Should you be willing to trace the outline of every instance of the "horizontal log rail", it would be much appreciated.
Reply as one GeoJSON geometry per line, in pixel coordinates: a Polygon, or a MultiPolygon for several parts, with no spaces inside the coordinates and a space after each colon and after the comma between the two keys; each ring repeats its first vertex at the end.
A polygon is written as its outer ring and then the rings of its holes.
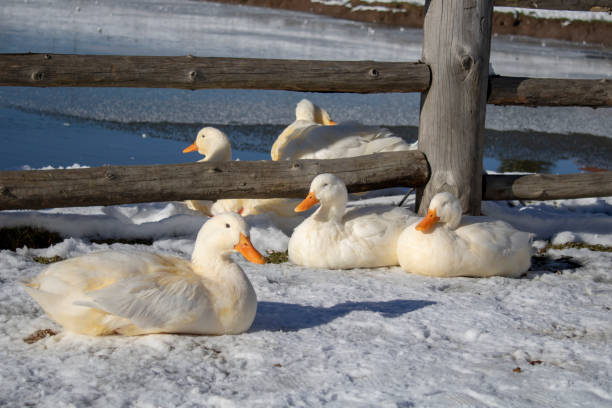
{"type": "Polygon", "coordinates": [[[561,79],[549,79],[514,77],[490,76],[488,103],[498,105],[554,106],[586,106],[595,107],[612,106],[612,80],[607,79],[591,80],[561,79]]]}
{"type": "Polygon", "coordinates": [[[494,6],[503,6],[529,8],[540,9],[567,10],[574,11],[609,11],[612,7],[612,0],[494,0],[494,6]]]}
{"type": "Polygon", "coordinates": [[[422,92],[430,85],[430,72],[428,67],[421,63],[361,61],[332,61],[200,57],[187,56],[177,57],[142,56],[87,55],[44,54],[0,54],[0,86],[33,86],[40,87],[63,86],[104,87],[137,87],[195,89],[260,89],[297,91],[373,93],[386,92],[422,92]]]}
{"type": "Polygon", "coordinates": [[[591,173],[559,175],[545,174],[515,175],[485,175],[483,185],[483,200],[541,200],[595,197],[603,197],[612,196],[612,172],[591,173]]]}
{"type": "Polygon", "coordinates": [[[60,170],[0,171],[0,210],[15,209],[35,209],[74,206],[108,205],[193,199],[298,197],[305,197],[313,178],[320,173],[333,172],[345,181],[350,192],[357,192],[393,186],[423,186],[429,177],[428,165],[422,152],[416,151],[377,154],[344,159],[277,161],[233,161],[218,163],[192,163],[168,165],[128,166],[106,166],[91,168],[60,170]]]}
{"type": "MultiPolygon", "coordinates": [[[[378,154],[345,159],[278,161],[237,161],[218,163],[193,163],[169,165],[129,166],[105,166],[92,168],[60,170],[0,171],[0,210],[19,209],[36,209],[75,206],[110,205],[163,201],[176,201],[190,199],[304,197],[314,176],[326,172],[333,172],[345,181],[350,192],[357,192],[396,186],[417,187],[425,185],[429,177],[429,168],[423,153],[416,151],[378,154]]],[[[539,174],[525,175],[483,175],[483,200],[541,200],[612,196],[612,172],[560,175],[539,174]]]]}
{"type": "MultiPolygon", "coordinates": [[[[43,87],[66,86],[109,87],[146,87],[192,89],[227,88],[289,90],[295,91],[372,93],[393,92],[422,92],[428,88],[431,80],[429,68],[423,63],[356,61],[308,61],[229,58],[131,56],[43,54],[0,54],[0,86],[30,86],[43,87]]],[[[612,81],[607,79],[593,80],[547,79],[494,76],[490,78],[488,103],[502,105],[555,106],[612,106],[612,81]]]]}

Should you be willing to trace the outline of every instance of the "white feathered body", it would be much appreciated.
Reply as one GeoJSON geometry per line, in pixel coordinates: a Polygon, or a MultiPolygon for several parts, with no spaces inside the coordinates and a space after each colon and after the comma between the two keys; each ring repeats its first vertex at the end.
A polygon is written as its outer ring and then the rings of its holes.
{"type": "Polygon", "coordinates": [[[530,265],[532,250],[532,235],[515,229],[505,222],[492,220],[485,217],[463,217],[460,225],[455,229],[451,229],[442,224],[436,225],[432,231],[424,233],[415,229],[416,222],[406,228],[399,238],[397,246],[399,263],[406,271],[417,274],[439,277],[455,277],[459,276],[476,277],[504,276],[509,277],[518,277],[527,271],[530,265]]]}
{"type": "Polygon", "coordinates": [[[320,209],[298,226],[291,236],[288,247],[289,260],[295,264],[312,267],[336,269],[364,268],[397,265],[397,239],[413,215],[409,210],[403,208],[384,206],[348,208],[340,221],[320,217],[320,209]]]}
{"type": "Polygon", "coordinates": [[[108,251],[93,253],[52,264],[24,288],[41,306],[50,317],[71,331],[91,335],[119,334],[134,335],[165,332],[171,333],[220,334],[240,333],[250,327],[256,312],[256,295],[250,283],[238,265],[220,257],[213,268],[202,275],[190,261],[179,258],[134,251],[108,251]],[[217,270],[223,271],[223,278],[219,279],[217,270]]]}
{"type": "Polygon", "coordinates": [[[216,201],[210,208],[212,215],[216,215],[225,212],[238,212],[243,216],[262,214],[271,212],[282,217],[295,217],[294,209],[299,203],[300,199],[276,198],[269,199],[221,199],[216,201]]]}
{"type": "Polygon", "coordinates": [[[416,144],[410,144],[387,129],[374,126],[363,125],[357,122],[346,122],[333,126],[326,126],[306,121],[296,121],[282,133],[272,147],[272,160],[299,159],[325,159],[351,157],[386,152],[412,150],[416,149],[416,144]]]}

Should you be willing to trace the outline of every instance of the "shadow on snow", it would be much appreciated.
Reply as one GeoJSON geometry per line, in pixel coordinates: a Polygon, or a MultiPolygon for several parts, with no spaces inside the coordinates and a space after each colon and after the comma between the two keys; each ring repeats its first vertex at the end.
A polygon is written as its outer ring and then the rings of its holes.
{"type": "Polygon", "coordinates": [[[249,332],[266,331],[296,331],[326,324],[338,318],[345,316],[354,311],[364,311],[378,313],[387,318],[395,318],[407,313],[435,304],[436,302],[417,300],[398,300],[374,302],[345,302],[329,307],[320,307],[287,303],[262,301],[258,303],[257,315],[249,332]]]}

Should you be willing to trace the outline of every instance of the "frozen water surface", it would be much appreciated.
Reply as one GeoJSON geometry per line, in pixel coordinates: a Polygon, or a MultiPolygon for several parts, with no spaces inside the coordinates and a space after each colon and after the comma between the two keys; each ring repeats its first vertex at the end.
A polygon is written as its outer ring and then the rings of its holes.
{"type": "MultiPolygon", "coordinates": [[[[112,1],[98,2],[64,1],[49,2],[37,0],[22,1],[6,0],[0,6],[0,52],[108,53],[131,55],[182,55],[347,60],[415,61],[420,57],[422,38],[421,30],[390,28],[300,13],[190,1],[112,1]]],[[[328,109],[337,121],[352,120],[387,126],[418,126],[419,94],[314,94],[277,91],[214,90],[191,91],[162,89],[34,88],[6,88],[0,89],[0,107],[8,108],[0,113],[0,123],[9,123],[17,133],[31,133],[28,121],[9,120],[14,109],[25,110],[31,114],[58,114],[105,122],[165,124],[188,124],[196,128],[207,124],[224,125],[285,125],[293,120],[295,103],[305,96],[328,109]]],[[[561,42],[502,37],[494,37],[492,63],[497,74],[543,77],[612,78],[612,49],[561,42]]],[[[609,109],[574,108],[537,108],[488,106],[486,127],[493,130],[547,133],[551,135],[576,133],[605,137],[611,137],[612,119],[609,109]]],[[[253,129],[251,145],[258,145],[261,151],[269,149],[271,136],[264,130],[253,129]]],[[[554,159],[581,160],[568,150],[565,157],[554,159]]],[[[158,133],[160,137],[176,138],[176,134],[158,133]]],[[[600,158],[592,158],[599,166],[606,165],[600,158]]],[[[568,169],[575,172],[578,164],[568,169]]],[[[494,159],[503,160],[499,154],[494,159]]]]}

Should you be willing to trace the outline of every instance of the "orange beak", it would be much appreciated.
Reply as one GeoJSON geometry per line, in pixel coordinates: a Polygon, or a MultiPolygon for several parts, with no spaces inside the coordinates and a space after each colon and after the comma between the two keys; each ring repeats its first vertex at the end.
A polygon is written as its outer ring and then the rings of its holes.
{"type": "Polygon", "coordinates": [[[193,152],[198,150],[198,148],[195,142],[194,143],[185,148],[182,152],[185,153],[193,152]]]}
{"type": "Polygon", "coordinates": [[[416,225],[415,229],[424,233],[429,231],[433,228],[434,224],[440,220],[440,219],[436,214],[436,209],[429,209],[427,214],[423,220],[416,225]]]}
{"type": "Polygon", "coordinates": [[[295,207],[294,211],[297,212],[301,212],[305,211],[309,209],[316,204],[320,202],[319,201],[316,196],[315,192],[310,192],[304,200],[299,204],[295,207]]]}
{"type": "Polygon", "coordinates": [[[246,259],[253,263],[260,264],[265,264],[265,260],[263,256],[256,250],[250,241],[250,239],[244,235],[245,234],[240,233],[240,239],[238,244],[234,246],[234,249],[241,253],[246,259]]]}
{"type": "Polygon", "coordinates": [[[330,119],[329,122],[329,124],[327,125],[333,126],[337,124],[336,122],[330,119]]]}

